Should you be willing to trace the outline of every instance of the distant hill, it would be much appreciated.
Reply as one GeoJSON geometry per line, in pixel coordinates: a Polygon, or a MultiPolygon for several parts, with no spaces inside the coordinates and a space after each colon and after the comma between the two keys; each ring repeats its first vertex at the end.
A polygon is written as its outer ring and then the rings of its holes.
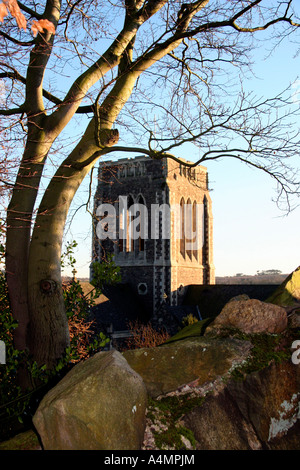
{"type": "MultiPolygon", "coordinates": [[[[267,274],[247,275],[223,276],[215,276],[216,284],[231,285],[255,285],[259,284],[260,285],[265,284],[272,285],[270,284],[280,285],[287,277],[291,273],[285,274],[267,274]]],[[[81,282],[85,289],[91,290],[92,288],[89,282],[89,278],[77,278],[81,282]]],[[[65,281],[69,281],[73,278],[67,276],[62,279],[65,281]]]]}
{"type": "Polygon", "coordinates": [[[235,284],[235,285],[239,284],[243,285],[260,284],[274,284],[278,285],[282,283],[286,279],[289,274],[259,274],[257,275],[246,275],[230,276],[216,277],[216,284],[221,284],[230,285],[235,284]]]}

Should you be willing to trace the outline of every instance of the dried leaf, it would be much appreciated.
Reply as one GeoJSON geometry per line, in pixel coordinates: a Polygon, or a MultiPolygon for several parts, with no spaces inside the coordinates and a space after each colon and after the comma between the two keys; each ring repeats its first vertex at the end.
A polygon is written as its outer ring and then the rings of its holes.
{"type": "Polygon", "coordinates": [[[34,36],[36,36],[38,32],[43,32],[46,30],[51,33],[54,34],[55,34],[55,28],[53,23],[46,19],[40,19],[42,20],[34,21],[33,22],[31,27],[32,33],[33,31],[34,36]]]}
{"type": "Polygon", "coordinates": [[[3,2],[7,7],[13,17],[15,17],[17,24],[20,29],[24,29],[26,32],[26,26],[27,22],[25,17],[21,11],[17,3],[17,0],[3,0],[3,2]]]}
{"type": "Polygon", "coordinates": [[[8,15],[8,12],[6,7],[2,2],[0,5],[0,22],[3,22],[4,17],[8,15]]]}

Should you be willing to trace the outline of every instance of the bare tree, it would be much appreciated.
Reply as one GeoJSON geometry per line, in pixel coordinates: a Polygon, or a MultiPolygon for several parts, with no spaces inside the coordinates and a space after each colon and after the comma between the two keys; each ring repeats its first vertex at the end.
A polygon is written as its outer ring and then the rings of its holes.
{"type": "Polygon", "coordinates": [[[278,182],[281,193],[287,195],[298,192],[297,180],[286,165],[286,157],[296,152],[297,135],[284,128],[294,111],[286,108],[290,103],[284,95],[258,101],[244,93],[241,86],[237,92],[238,81],[231,83],[248,66],[256,34],[267,29],[288,35],[299,26],[293,1],[280,1],[265,5],[263,1],[203,0],[188,2],[160,0],[127,0],[120,2],[93,0],[47,0],[39,2],[30,1],[17,3],[28,26],[33,24],[33,29],[20,30],[13,16],[5,16],[1,30],[0,77],[5,88],[2,110],[1,131],[9,130],[11,146],[15,147],[19,163],[7,214],[6,269],[12,311],[19,324],[15,334],[15,344],[20,349],[28,349],[36,360],[51,367],[69,345],[68,328],[62,297],[60,264],[62,239],[68,210],[78,187],[100,157],[114,151],[140,151],[152,158],[178,158],[175,150],[185,143],[192,143],[200,148],[201,162],[222,157],[236,158],[268,173],[278,182]],[[81,135],[68,154],[63,142],[74,119],[81,135]],[[49,164],[56,164],[56,169],[45,190],[40,185],[49,164]],[[19,150],[12,139],[19,143],[19,150]]]}

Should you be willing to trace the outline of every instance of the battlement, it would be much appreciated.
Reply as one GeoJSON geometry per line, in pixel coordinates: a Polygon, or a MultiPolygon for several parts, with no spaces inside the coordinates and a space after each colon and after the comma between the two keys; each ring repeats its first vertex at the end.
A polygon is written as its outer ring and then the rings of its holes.
{"type": "Polygon", "coordinates": [[[206,166],[198,165],[194,167],[187,166],[184,164],[194,164],[192,162],[182,159],[182,164],[170,158],[165,158],[158,160],[154,160],[147,156],[138,156],[131,158],[123,158],[113,162],[112,160],[100,163],[99,168],[99,177],[103,183],[110,182],[114,179],[120,180],[129,178],[137,178],[156,175],[157,169],[167,178],[172,178],[176,180],[179,178],[187,178],[188,180],[208,188],[208,174],[206,166]]]}

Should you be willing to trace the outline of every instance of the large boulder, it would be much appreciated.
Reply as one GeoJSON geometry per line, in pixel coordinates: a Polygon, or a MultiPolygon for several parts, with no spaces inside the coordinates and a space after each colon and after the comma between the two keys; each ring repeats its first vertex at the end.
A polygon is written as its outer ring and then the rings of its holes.
{"type": "Polygon", "coordinates": [[[196,407],[185,415],[181,420],[181,424],[193,432],[195,440],[195,447],[199,450],[257,450],[261,449],[261,444],[252,426],[242,415],[237,405],[228,392],[226,388],[216,395],[210,395],[204,402],[202,406],[196,407]]]}
{"type": "Polygon", "coordinates": [[[182,419],[182,424],[192,431],[196,442],[196,448],[200,450],[219,450],[296,449],[300,449],[299,420],[300,416],[299,409],[300,402],[299,383],[300,376],[296,366],[289,361],[277,364],[273,362],[266,368],[248,375],[243,381],[230,380],[219,393],[209,396],[202,405],[188,412],[182,419]]]}
{"type": "Polygon", "coordinates": [[[145,426],[145,417],[147,402],[147,394],[145,386],[141,378],[129,365],[119,352],[115,351],[97,353],[87,360],[78,364],[52,389],[48,392],[41,402],[33,419],[34,424],[40,437],[45,450],[130,450],[140,449],[143,441],[145,426]]]}
{"type": "Polygon", "coordinates": [[[228,328],[237,329],[245,333],[251,334],[254,333],[269,333],[273,334],[280,333],[287,328],[288,322],[287,313],[285,309],[279,306],[268,303],[255,299],[251,299],[247,300],[240,300],[228,302],[224,307],[221,312],[210,325],[206,328],[205,335],[213,333],[218,333],[223,330],[228,328]]]}
{"type": "Polygon", "coordinates": [[[150,397],[156,397],[175,390],[179,388],[192,383],[196,386],[212,381],[225,374],[232,368],[247,358],[250,354],[252,346],[250,342],[232,338],[216,339],[201,337],[191,337],[173,342],[154,348],[147,348],[125,351],[123,355],[131,366],[143,379],[150,397]]]}

